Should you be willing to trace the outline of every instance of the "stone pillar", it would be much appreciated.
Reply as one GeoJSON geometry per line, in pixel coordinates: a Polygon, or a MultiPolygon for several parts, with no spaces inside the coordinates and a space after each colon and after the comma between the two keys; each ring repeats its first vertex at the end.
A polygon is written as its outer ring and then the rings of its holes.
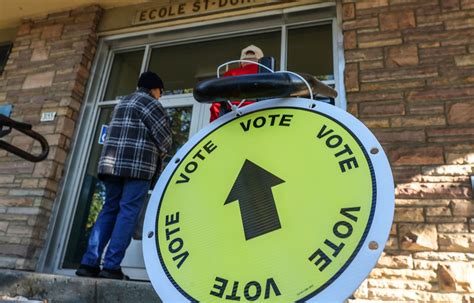
{"type": "MultiPolygon", "coordinates": [[[[45,239],[53,205],[59,190],[66,160],[74,137],[77,121],[97,44],[96,30],[102,11],[98,6],[89,6],[61,13],[51,14],[43,18],[24,22],[19,29],[4,72],[0,79],[0,104],[13,104],[12,119],[32,124],[34,130],[43,135],[50,145],[50,153],[47,159],[38,163],[31,163],[0,149],[0,268],[34,270],[45,239]],[[53,122],[40,122],[41,112],[57,112],[53,122]]],[[[2,139],[29,152],[38,153],[40,149],[39,145],[20,133],[14,131],[2,139]]]]}
{"type": "Polygon", "coordinates": [[[474,298],[474,253],[473,196],[469,176],[474,174],[474,71],[473,23],[474,5],[472,1],[446,0],[435,1],[343,0],[342,11],[345,57],[346,61],[345,81],[349,111],[358,117],[372,130],[383,145],[391,163],[396,185],[396,205],[394,225],[383,256],[367,280],[355,294],[355,302],[369,300],[449,302],[472,302],[474,298]]]}

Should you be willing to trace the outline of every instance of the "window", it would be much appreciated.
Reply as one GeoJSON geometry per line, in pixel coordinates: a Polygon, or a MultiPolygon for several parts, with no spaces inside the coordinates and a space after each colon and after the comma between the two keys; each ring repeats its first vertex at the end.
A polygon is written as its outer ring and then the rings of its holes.
{"type": "Polygon", "coordinates": [[[3,72],[6,64],[12,47],[12,43],[8,43],[4,44],[0,44],[0,76],[3,72]]]}
{"type": "Polygon", "coordinates": [[[139,51],[116,53],[114,59],[105,95],[104,100],[116,100],[120,97],[125,96],[135,91],[140,73],[144,52],[144,50],[139,50],[139,51]]]}
{"type": "Polygon", "coordinates": [[[273,56],[276,60],[276,68],[279,69],[280,47],[280,41],[281,33],[277,31],[264,33],[245,35],[228,38],[199,42],[154,48],[152,51],[149,69],[156,72],[161,75],[165,82],[165,94],[175,94],[192,93],[192,89],[199,81],[210,78],[216,78],[216,69],[219,65],[232,60],[240,59],[241,50],[247,46],[253,44],[261,48],[266,56],[273,56]]]}

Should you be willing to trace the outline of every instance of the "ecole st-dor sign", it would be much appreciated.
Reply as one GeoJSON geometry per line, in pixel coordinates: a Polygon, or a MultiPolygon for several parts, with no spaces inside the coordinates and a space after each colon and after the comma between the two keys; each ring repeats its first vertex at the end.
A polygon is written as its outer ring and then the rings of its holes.
{"type": "Polygon", "coordinates": [[[228,114],[203,129],[181,148],[168,165],[153,192],[146,214],[143,242],[146,267],[154,288],[164,302],[342,302],[356,289],[375,265],[387,240],[393,216],[394,202],[393,181],[388,161],[378,141],[362,123],[346,112],[331,105],[302,98],[288,98],[262,101],[240,109],[240,114],[228,114]]]}
{"type": "Polygon", "coordinates": [[[270,2],[267,0],[196,0],[194,1],[190,1],[170,4],[168,5],[154,7],[150,7],[143,9],[137,11],[132,24],[137,25],[157,22],[179,18],[188,17],[211,13],[221,12],[236,9],[244,8],[252,6],[264,4],[270,2]]]}

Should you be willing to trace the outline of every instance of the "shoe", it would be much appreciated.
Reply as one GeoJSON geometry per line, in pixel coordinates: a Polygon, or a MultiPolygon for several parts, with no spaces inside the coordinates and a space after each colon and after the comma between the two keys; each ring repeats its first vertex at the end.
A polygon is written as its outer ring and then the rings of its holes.
{"type": "Polygon", "coordinates": [[[130,278],[122,272],[121,268],[117,269],[109,269],[103,268],[98,275],[98,277],[103,278],[110,279],[125,280],[129,280],[130,278]]]}
{"type": "Polygon", "coordinates": [[[77,276],[86,277],[97,277],[100,271],[100,267],[94,267],[82,264],[81,264],[79,268],[77,269],[75,273],[77,276]]]}

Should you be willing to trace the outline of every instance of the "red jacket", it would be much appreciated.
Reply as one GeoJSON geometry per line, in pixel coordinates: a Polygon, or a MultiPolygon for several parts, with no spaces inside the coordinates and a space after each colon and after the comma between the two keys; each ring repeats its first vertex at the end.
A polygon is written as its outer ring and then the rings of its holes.
{"type": "MultiPolygon", "coordinates": [[[[231,76],[235,76],[249,74],[254,74],[258,73],[258,65],[256,64],[247,64],[247,65],[227,71],[223,76],[224,77],[231,76]]],[[[210,112],[211,113],[210,122],[211,122],[218,118],[219,116],[220,109],[221,103],[217,102],[211,105],[210,112]]],[[[244,106],[254,103],[256,101],[246,101],[241,105],[244,106]]],[[[232,101],[232,104],[238,105],[241,101],[239,100],[237,101],[232,101]]]]}

